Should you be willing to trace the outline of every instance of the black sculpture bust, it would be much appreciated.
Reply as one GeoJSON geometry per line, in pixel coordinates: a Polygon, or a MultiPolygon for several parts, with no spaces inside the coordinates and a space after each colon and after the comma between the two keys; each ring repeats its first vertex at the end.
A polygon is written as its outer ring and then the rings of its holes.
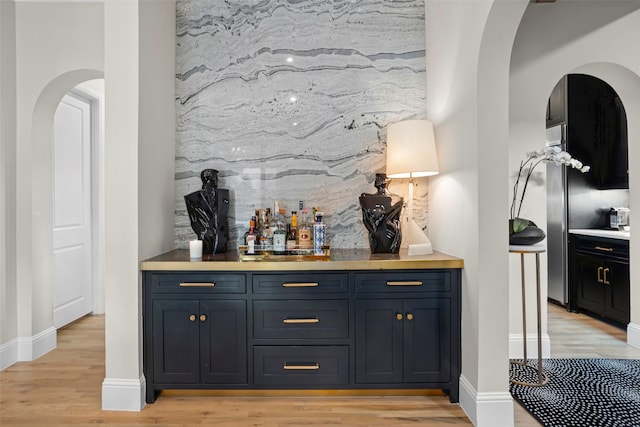
{"type": "Polygon", "coordinates": [[[229,190],[217,188],[218,184],[218,171],[213,169],[206,169],[201,172],[202,189],[184,196],[185,202],[193,231],[195,232],[198,238],[203,241],[203,254],[210,254],[226,252],[229,238],[228,229],[229,190]]]}
{"type": "Polygon", "coordinates": [[[359,199],[363,217],[363,222],[369,233],[369,240],[370,248],[372,253],[398,253],[401,245],[401,239],[400,218],[403,205],[403,198],[387,191],[386,188],[387,181],[386,174],[377,173],[374,186],[377,188],[377,193],[373,194],[363,193],[359,199]]]}

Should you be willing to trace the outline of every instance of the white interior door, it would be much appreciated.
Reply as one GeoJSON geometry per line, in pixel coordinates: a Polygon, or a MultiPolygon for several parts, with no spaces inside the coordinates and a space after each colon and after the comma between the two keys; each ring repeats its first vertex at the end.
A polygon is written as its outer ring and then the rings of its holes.
{"type": "Polygon", "coordinates": [[[89,100],[70,94],[64,97],[57,109],[54,121],[53,233],[54,285],[54,327],[59,328],[91,312],[93,304],[92,292],[93,288],[92,254],[91,199],[91,105],[89,100]]]}

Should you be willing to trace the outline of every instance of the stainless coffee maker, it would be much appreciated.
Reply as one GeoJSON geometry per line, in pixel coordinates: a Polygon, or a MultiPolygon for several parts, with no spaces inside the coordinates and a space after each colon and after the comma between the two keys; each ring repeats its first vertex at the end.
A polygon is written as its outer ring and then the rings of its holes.
{"type": "Polygon", "coordinates": [[[612,207],[609,212],[609,226],[613,229],[624,230],[628,229],[629,223],[629,208],[619,207],[612,207]]]}

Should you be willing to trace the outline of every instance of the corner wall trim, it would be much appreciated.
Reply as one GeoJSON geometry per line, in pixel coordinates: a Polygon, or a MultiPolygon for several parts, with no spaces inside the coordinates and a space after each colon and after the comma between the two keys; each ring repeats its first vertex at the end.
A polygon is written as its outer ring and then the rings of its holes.
{"type": "Polygon", "coordinates": [[[0,346],[0,371],[4,370],[18,361],[18,339],[14,339],[0,346]]]}
{"type": "Polygon", "coordinates": [[[121,411],[141,411],[145,404],[145,397],[146,383],[143,375],[138,379],[127,379],[105,378],[102,385],[102,410],[121,411]]]}
{"type": "Polygon", "coordinates": [[[629,323],[627,327],[627,344],[640,349],[640,324],[629,323]]]}
{"type": "Polygon", "coordinates": [[[514,427],[514,413],[513,400],[509,392],[494,392],[478,393],[468,380],[462,375],[460,378],[460,405],[475,427],[514,427]]]}
{"type": "MultiPolygon", "coordinates": [[[[509,334],[509,359],[520,359],[524,357],[523,334],[509,334]]],[[[537,334],[527,334],[527,357],[530,359],[537,358],[537,334]]],[[[551,349],[550,336],[547,334],[542,334],[542,358],[550,358],[551,356],[550,347],[551,349]]]]}

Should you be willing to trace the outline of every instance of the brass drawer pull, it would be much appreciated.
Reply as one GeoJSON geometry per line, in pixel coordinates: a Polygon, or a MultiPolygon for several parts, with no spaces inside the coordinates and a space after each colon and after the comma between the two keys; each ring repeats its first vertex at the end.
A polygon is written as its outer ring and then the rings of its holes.
{"type": "Polygon", "coordinates": [[[613,252],[614,250],[613,248],[597,246],[595,246],[596,251],[597,250],[609,252],[613,252]]]}
{"type": "Polygon", "coordinates": [[[610,282],[607,277],[607,273],[611,270],[609,268],[605,268],[604,271],[603,279],[603,283],[606,285],[610,285],[610,282]]]}
{"type": "Polygon", "coordinates": [[[396,319],[400,321],[403,320],[403,315],[401,313],[397,313],[396,315],[396,319]]]}
{"type": "Polygon", "coordinates": [[[181,287],[214,287],[215,283],[210,282],[208,283],[204,282],[200,283],[196,282],[182,282],[178,285],[181,287]]]}
{"type": "Polygon", "coordinates": [[[289,370],[316,370],[320,369],[319,364],[317,363],[310,365],[290,365],[285,363],[285,364],[282,369],[289,370]]]}
{"type": "Polygon", "coordinates": [[[604,268],[602,267],[598,267],[597,272],[597,282],[599,283],[603,283],[603,281],[601,275],[602,272],[604,268]]]}
{"type": "Polygon", "coordinates": [[[196,320],[196,316],[195,314],[191,314],[189,317],[189,320],[192,322],[196,320]]]}
{"type": "Polygon", "coordinates": [[[387,281],[386,284],[388,286],[420,286],[424,283],[421,281],[387,281]]]}
{"type": "Polygon", "coordinates": [[[310,324],[319,323],[319,319],[317,318],[295,318],[291,319],[283,319],[283,323],[286,324],[310,324]]]}
{"type": "Polygon", "coordinates": [[[307,283],[283,283],[282,286],[286,288],[305,287],[315,287],[319,286],[319,283],[315,282],[309,282],[307,283]]]}
{"type": "Polygon", "coordinates": [[[200,316],[200,321],[204,322],[205,320],[206,322],[207,316],[203,314],[201,315],[200,316]]]}
{"type": "Polygon", "coordinates": [[[410,321],[414,319],[414,315],[411,313],[407,313],[406,315],[406,319],[410,321]]]}

